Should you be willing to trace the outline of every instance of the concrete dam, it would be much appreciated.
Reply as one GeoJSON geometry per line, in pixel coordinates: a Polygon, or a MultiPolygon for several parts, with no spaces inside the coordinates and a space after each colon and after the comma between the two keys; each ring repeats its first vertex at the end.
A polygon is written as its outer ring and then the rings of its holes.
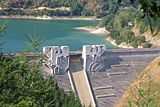
{"type": "Polygon", "coordinates": [[[49,47],[44,47],[43,53],[47,58],[45,65],[44,63],[43,70],[45,75],[50,75],[54,76],[54,77],[57,82],[59,87],[63,89],[67,93],[73,91],[81,101],[82,105],[94,107],[113,107],[122,96],[124,92],[141,71],[156,57],[160,56],[160,49],[155,48],[155,49],[149,48],[151,49],[106,49],[104,45],[86,45],[88,46],[83,46],[83,50],[78,52],[70,52],[68,46],[58,47],[53,46],[49,47]]]}

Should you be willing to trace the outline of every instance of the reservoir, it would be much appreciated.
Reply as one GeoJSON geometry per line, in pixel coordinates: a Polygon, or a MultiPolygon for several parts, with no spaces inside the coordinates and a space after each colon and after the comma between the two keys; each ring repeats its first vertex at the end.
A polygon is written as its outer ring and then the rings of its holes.
{"type": "Polygon", "coordinates": [[[5,32],[2,33],[3,37],[1,37],[1,42],[2,40],[3,44],[1,47],[4,52],[16,52],[29,51],[31,46],[30,47],[31,43],[29,39],[31,37],[32,37],[37,40],[38,40],[40,44],[40,48],[44,47],[42,46],[53,45],[66,45],[70,46],[70,50],[74,50],[73,51],[81,49],[83,45],[90,44],[105,44],[107,48],[113,48],[114,46],[107,41],[105,39],[105,35],[98,35],[92,34],[88,32],[78,30],[74,29],[77,27],[90,26],[95,26],[98,22],[94,20],[93,21],[83,20],[34,20],[6,19],[1,19],[0,22],[7,25],[7,28],[5,32]]]}

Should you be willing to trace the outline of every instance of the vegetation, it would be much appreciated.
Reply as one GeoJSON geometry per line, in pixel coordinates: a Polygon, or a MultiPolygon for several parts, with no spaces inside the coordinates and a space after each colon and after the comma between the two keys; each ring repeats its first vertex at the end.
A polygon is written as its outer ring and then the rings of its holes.
{"type": "Polygon", "coordinates": [[[138,90],[137,93],[137,97],[136,99],[132,98],[130,98],[130,100],[128,102],[128,107],[159,107],[160,104],[159,103],[157,99],[159,99],[160,95],[159,97],[159,91],[157,90],[160,85],[151,81],[147,81],[149,82],[142,85],[144,86],[140,86],[137,90],[138,90]],[[158,96],[157,94],[158,92],[158,96]]]}
{"type": "Polygon", "coordinates": [[[146,49],[148,47],[146,45],[148,44],[144,42],[146,42],[146,41],[144,36],[138,36],[136,37],[132,31],[128,30],[124,30],[121,32],[116,31],[112,30],[111,32],[111,36],[115,41],[116,39],[116,42],[119,46],[122,42],[123,43],[131,44],[133,47],[138,48],[136,47],[143,45],[141,44],[145,45],[146,49]]]}
{"type": "Polygon", "coordinates": [[[139,36],[141,35],[136,36],[134,32],[132,30],[135,25],[135,18],[137,14],[137,10],[134,8],[129,8],[127,9],[122,9],[115,13],[117,14],[109,16],[107,15],[105,18],[104,16],[105,20],[104,22],[103,22],[107,30],[108,30],[112,33],[110,33],[111,38],[112,38],[117,41],[116,42],[118,45],[122,43],[126,43],[131,45],[132,46],[136,48],[139,46],[141,46],[145,45],[145,48],[146,47],[151,45],[147,45],[145,44],[149,44],[146,41],[146,40],[144,36],[139,36]]]}
{"type": "Polygon", "coordinates": [[[55,7],[64,6],[68,6],[69,0],[0,0],[1,5],[2,7],[6,7],[11,8],[9,7],[16,8],[31,8],[43,6],[50,7],[55,7]]]}
{"type": "Polygon", "coordinates": [[[24,57],[17,57],[15,58],[11,57],[5,58],[7,57],[0,56],[0,101],[1,107],[81,107],[81,105],[79,101],[72,93],[68,95],[64,94],[64,90],[59,89],[55,81],[51,78],[44,79],[41,73],[40,66],[41,65],[31,62],[30,62],[24,57]]]}
{"type": "Polygon", "coordinates": [[[85,16],[89,16],[94,15],[92,10],[87,8],[87,3],[86,1],[74,0],[1,0],[0,2],[0,6],[4,9],[0,11],[0,15],[32,15],[36,16],[40,15],[57,16],[65,16],[76,15],[81,16],[81,15],[85,16]],[[46,7],[51,9],[47,9],[33,10],[39,7],[46,7]],[[68,8],[70,8],[70,10],[66,9],[60,9],[61,7],[68,8]]]}
{"type": "Polygon", "coordinates": [[[143,21],[145,26],[150,29],[151,33],[153,34],[153,36],[158,34],[160,31],[160,22],[159,24],[160,20],[160,1],[158,0],[140,0],[141,8],[143,11],[143,17],[142,15],[143,21]]]}
{"type": "Polygon", "coordinates": [[[141,1],[133,0],[113,0],[111,1],[109,0],[105,2],[108,4],[104,7],[106,7],[106,14],[103,20],[100,24],[100,26],[105,26],[105,28],[111,32],[110,36],[114,39],[116,40],[117,44],[121,44],[123,42],[129,44],[134,47],[142,46],[145,47],[151,47],[151,44],[147,41],[146,40],[143,34],[143,33],[148,31],[149,28],[154,36],[159,34],[160,24],[159,25],[160,18],[159,13],[160,15],[159,9],[160,11],[160,1],[158,0],[139,0],[141,1]],[[136,35],[134,31],[132,30],[136,27],[140,30],[140,34],[136,35]]]}
{"type": "Polygon", "coordinates": [[[17,13],[17,15],[31,15],[35,14],[36,16],[39,15],[45,15],[54,16],[52,15],[61,16],[77,15],[80,16],[93,16],[102,17],[110,13],[110,12],[114,12],[118,9],[117,4],[118,2],[121,6],[125,6],[131,4],[135,4],[134,0],[130,0],[133,2],[131,2],[128,0],[123,0],[123,2],[119,2],[122,0],[0,0],[0,7],[4,8],[5,9],[0,11],[0,15],[15,15],[16,11],[17,13]],[[47,10],[38,10],[40,11],[34,10],[32,10],[39,7],[46,7],[54,9],[54,8],[61,7],[68,7],[72,10],[68,11],[64,10],[60,11],[61,10],[56,11],[52,10],[53,11],[47,10]],[[37,14],[40,12],[42,14],[37,14]]]}

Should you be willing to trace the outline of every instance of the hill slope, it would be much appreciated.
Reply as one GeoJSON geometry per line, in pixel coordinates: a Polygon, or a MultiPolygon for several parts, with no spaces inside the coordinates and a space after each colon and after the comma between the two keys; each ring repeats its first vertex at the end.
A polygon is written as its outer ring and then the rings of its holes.
{"type": "Polygon", "coordinates": [[[158,58],[157,58],[144,70],[130,86],[123,96],[120,100],[116,107],[160,107],[160,101],[159,103],[160,95],[160,63],[160,57],[158,58]]]}

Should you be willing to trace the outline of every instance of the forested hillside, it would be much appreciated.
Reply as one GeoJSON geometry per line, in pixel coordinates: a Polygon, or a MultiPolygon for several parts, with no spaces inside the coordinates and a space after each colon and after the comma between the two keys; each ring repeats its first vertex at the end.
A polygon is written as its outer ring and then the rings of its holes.
{"type": "MultiPolygon", "coordinates": [[[[32,10],[39,7],[45,7],[52,8],[52,9],[48,9],[48,11],[45,10],[45,12],[41,12],[41,14],[50,15],[50,16],[55,15],[76,15],[91,16],[95,15],[100,17],[104,16],[109,13],[110,10],[112,10],[113,5],[116,9],[116,3],[122,1],[120,0],[0,0],[1,11],[5,11],[6,12],[1,12],[1,14],[22,14],[20,15],[32,13],[31,8],[32,10]],[[64,9],[63,11],[59,9],[55,10],[53,10],[53,8],[58,8],[60,7],[66,7],[70,8],[70,11],[68,11],[64,9]],[[18,13],[14,13],[14,10],[18,11],[16,12],[18,13]],[[57,13],[58,14],[53,14],[53,13],[57,13]],[[27,9],[26,10],[22,10],[25,9],[27,9]],[[27,11],[28,8],[29,10],[27,11]]],[[[121,3],[121,6],[126,6],[132,4],[134,5],[136,2],[136,0],[126,0],[121,3]]]]}
{"type": "Polygon", "coordinates": [[[152,46],[152,44],[156,46],[160,46],[160,22],[160,1],[158,0],[128,0],[128,3],[127,0],[112,0],[114,1],[106,0],[108,1],[107,5],[109,6],[103,6],[106,7],[110,7],[105,11],[106,13],[104,17],[103,16],[103,20],[100,24],[100,26],[105,26],[106,29],[111,32],[109,36],[113,39],[115,40],[116,44],[120,45],[122,44],[129,45],[135,48],[140,47],[145,47],[147,48],[152,46]]]}
{"type": "Polygon", "coordinates": [[[93,9],[88,8],[87,2],[85,0],[81,1],[77,0],[2,0],[0,1],[1,11],[1,15],[18,15],[16,14],[23,15],[39,15],[58,16],[63,16],[76,15],[80,16],[81,15],[93,15],[93,11],[90,11],[93,9]],[[48,7],[46,8],[41,8],[39,7],[48,7]],[[63,10],[62,8],[63,6],[63,10]]]}

